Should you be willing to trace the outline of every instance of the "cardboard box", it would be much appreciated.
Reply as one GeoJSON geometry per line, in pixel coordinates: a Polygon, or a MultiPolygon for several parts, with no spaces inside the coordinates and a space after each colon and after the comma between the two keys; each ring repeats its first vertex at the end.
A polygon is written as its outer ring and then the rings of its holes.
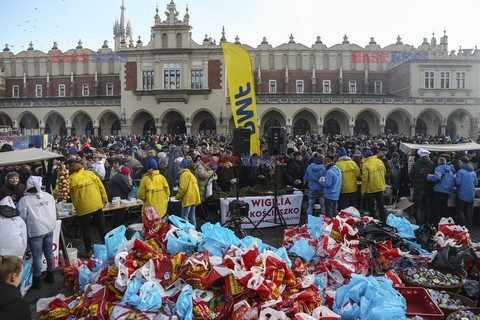
{"type": "Polygon", "coordinates": [[[387,214],[393,213],[395,215],[399,217],[403,217],[407,215],[404,213],[404,209],[405,210],[412,206],[415,203],[410,202],[407,198],[402,198],[401,200],[394,205],[388,206],[385,207],[387,212],[387,214]]]}

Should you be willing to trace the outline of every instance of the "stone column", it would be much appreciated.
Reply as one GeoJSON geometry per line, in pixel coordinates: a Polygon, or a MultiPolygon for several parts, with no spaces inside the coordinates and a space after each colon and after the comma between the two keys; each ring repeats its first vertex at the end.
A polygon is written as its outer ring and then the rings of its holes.
{"type": "Polygon", "coordinates": [[[385,132],[385,124],[381,124],[383,125],[380,125],[380,131],[383,135],[385,132]]]}
{"type": "Polygon", "coordinates": [[[189,135],[191,134],[191,124],[186,124],[186,134],[189,135]]]}
{"type": "Polygon", "coordinates": [[[161,134],[161,128],[162,126],[158,124],[156,124],[156,134],[159,135],[161,134]]]}
{"type": "Polygon", "coordinates": [[[354,128],[355,126],[354,125],[350,125],[349,127],[350,135],[354,135],[354,128]]]}
{"type": "Polygon", "coordinates": [[[287,134],[291,134],[292,132],[292,127],[289,123],[286,127],[286,130],[287,134]]]}
{"type": "Polygon", "coordinates": [[[121,128],[122,135],[130,135],[132,130],[132,126],[131,125],[123,124],[122,123],[121,128]]]}
{"type": "Polygon", "coordinates": [[[67,136],[71,136],[72,127],[68,127],[67,125],[67,136]]]}
{"type": "Polygon", "coordinates": [[[416,127],[415,126],[411,126],[411,131],[410,135],[413,136],[415,136],[416,127]]]}
{"type": "Polygon", "coordinates": [[[45,134],[45,127],[44,126],[40,126],[39,129],[39,133],[41,134],[45,134]]]}
{"type": "Polygon", "coordinates": [[[94,136],[98,136],[99,131],[99,127],[97,126],[95,126],[94,129],[94,136]]]}
{"type": "Polygon", "coordinates": [[[441,131],[441,135],[445,136],[446,135],[446,131],[447,127],[446,125],[441,125],[440,127],[441,131]]]}

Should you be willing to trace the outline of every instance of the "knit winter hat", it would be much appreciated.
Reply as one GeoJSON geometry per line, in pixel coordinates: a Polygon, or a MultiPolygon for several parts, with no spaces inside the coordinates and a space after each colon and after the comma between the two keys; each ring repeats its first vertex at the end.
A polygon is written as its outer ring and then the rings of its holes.
{"type": "Polygon", "coordinates": [[[182,161],[178,163],[178,166],[183,169],[183,168],[187,168],[188,166],[188,164],[186,160],[184,158],[182,161]]]}
{"type": "Polygon", "coordinates": [[[364,155],[365,158],[367,158],[371,156],[373,156],[373,154],[371,150],[367,150],[364,155]]]}
{"type": "Polygon", "coordinates": [[[17,172],[13,171],[9,172],[6,176],[6,180],[8,180],[14,177],[15,177],[19,178],[20,176],[17,172]]]}
{"type": "Polygon", "coordinates": [[[342,147],[339,152],[339,157],[343,157],[347,156],[347,153],[345,148],[343,147],[342,147]]]}
{"type": "Polygon", "coordinates": [[[132,172],[131,171],[128,167],[124,166],[123,165],[120,171],[122,174],[128,175],[132,172]]]}
{"type": "Polygon", "coordinates": [[[158,166],[157,163],[154,158],[148,158],[146,168],[148,170],[152,169],[154,170],[158,170],[158,166]]]}

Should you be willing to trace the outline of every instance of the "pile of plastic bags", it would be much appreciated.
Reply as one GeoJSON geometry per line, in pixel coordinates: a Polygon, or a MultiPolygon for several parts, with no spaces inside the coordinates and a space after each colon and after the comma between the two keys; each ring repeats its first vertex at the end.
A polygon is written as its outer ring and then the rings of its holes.
{"type": "Polygon", "coordinates": [[[274,248],[251,236],[240,239],[231,231],[218,224],[205,223],[198,233],[192,225],[174,215],[164,221],[153,207],[147,207],[142,217],[143,227],[142,234],[137,233],[129,240],[125,237],[126,229],[122,226],[107,233],[104,245],[95,245],[93,257],[86,263],[82,262],[64,269],[65,285],[73,285],[77,294],[69,297],[59,296],[38,300],[37,309],[43,319],[232,319],[296,319],[300,320],[331,319],[388,319],[405,319],[406,301],[392,286],[403,284],[393,269],[403,267],[398,262],[411,261],[431,262],[437,254],[436,260],[451,267],[464,266],[460,260],[467,255],[474,259],[475,251],[464,249],[472,246],[467,230],[455,225],[449,220],[441,220],[438,232],[430,226],[420,228],[390,214],[386,224],[350,211],[340,213],[334,218],[309,216],[307,225],[286,228],[281,249],[274,248]],[[432,247],[440,251],[429,252],[432,247]]]}
{"type": "Polygon", "coordinates": [[[285,248],[276,249],[253,237],[238,239],[231,230],[207,223],[202,226],[201,232],[197,232],[191,224],[177,217],[169,217],[169,223],[162,220],[154,208],[147,208],[144,216],[142,235],[137,233],[128,241],[125,236],[126,228],[122,226],[106,234],[105,245],[95,245],[93,257],[86,263],[81,262],[65,269],[65,285],[73,285],[76,291],[74,296],[66,297],[62,295],[39,300],[36,307],[42,319],[199,319],[306,319],[326,319],[325,315],[341,318],[323,305],[322,282],[312,274],[300,258],[290,260],[285,248]]]}

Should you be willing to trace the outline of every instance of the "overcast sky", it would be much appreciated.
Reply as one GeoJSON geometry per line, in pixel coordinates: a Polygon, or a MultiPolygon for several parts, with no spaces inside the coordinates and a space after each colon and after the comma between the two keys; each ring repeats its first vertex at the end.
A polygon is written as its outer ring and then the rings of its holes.
{"type": "MultiPolygon", "coordinates": [[[[402,37],[403,43],[418,47],[426,36],[430,42],[433,30],[439,42],[445,27],[449,38],[449,50],[473,48],[479,43],[478,15],[480,4],[478,0],[447,1],[443,0],[363,1],[344,0],[338,1],[311,0],[175,0],[179,16],[182,20],[188,3],[194,42],[201,43],[206,34],[219,42],[222,26],[225,26],[227,40],[233,42],[237,34],[241,42],[256,47],[264,36],[274,47],[287,42],[292,32],[296,42],[310,47],[319,35],[328,47],[341,42],[345,33],[351,42],[364,47],[372,37],[383,47],[395,42],[398,34],[402,37]]],[[[47,52],[57,40],[59,48],[63,51],[76,47],[78,40],[82,39],[84,48],[98,50],[106,39],[113,48],[113,24],[120,15],[121,0],[20,0],[0,0],[0,48],[9,43],[14,54],[26,49],[32,39],[37,49],[47,52]]],[[[160,16],[164,21],[166,8],[170,0],[126,0],[126,17],[131,21],[135,42],[140,34],[146,45],[150,36],[150,28],[154,22],[155,8],[158,3],[160,16]]]]}

